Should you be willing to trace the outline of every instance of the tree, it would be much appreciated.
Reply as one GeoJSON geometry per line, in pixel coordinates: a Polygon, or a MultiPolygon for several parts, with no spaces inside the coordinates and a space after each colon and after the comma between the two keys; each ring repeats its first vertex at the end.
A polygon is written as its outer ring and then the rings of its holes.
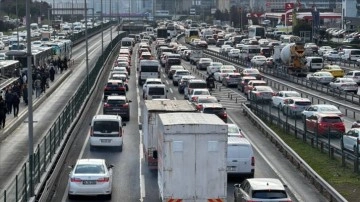
{"type": "Polygon", "coordinates": [[[230,19],[230,17],[229,12],[226,8],[222,16],[222,20],[225,21],[229,21],[230,19]]]}
{"type": "Polygon", "coordinates": [[[222,12],[218,9],[216,9],[214,16],[215,19],[218,20],[222,20],[222,12]]]}
{"type": "Polygon", "coordinates": [[[300,36],[300,32],[303,31],[310,31],[311,33],[312,29],[311,23],[310,23],[305,20],[299,20],[295,26],[293,28],[293,35],[300,36]]]}
{"type": "Polygon", "coordinates": [[[239,23],[240,21],[240,16],[241,18],[239,11],[239,10],[236,6],[232,6],[230,10],[230,21],[233,22],[234,27],[235,26],[241,24],[239,23]]]}

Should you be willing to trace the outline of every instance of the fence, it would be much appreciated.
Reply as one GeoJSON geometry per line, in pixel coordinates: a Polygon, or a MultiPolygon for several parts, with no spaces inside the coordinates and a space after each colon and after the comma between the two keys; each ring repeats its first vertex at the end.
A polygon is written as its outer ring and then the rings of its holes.
{"type": "Polygon", "coordinates": [[[87,84],[95,85],[97,78],[103,67],[103,62],[110,53],[112,49],[127,33],[123,32],[116,37],[105,49],[103,55],[100,56],[97,62],[88,75],[89,82],[87,82],[86,77],[79,87],[76,93],[71,98],[49,130],[41,141],[36,147],[34,154],[30,155],[30,157],[22,167],[20,172],[16,176],[14,180],[7,187],[0,196],[0,201],[6,202],[11,201],[28,201],[30,197],[29,187],[32,184],[35,189],[38,189],[43,176],[55,160],[61,149],[66,143],[69,136],[68,132],[72,122],[78,114],[91,93],[88,90],[92,89],[92,85],[88,88],[87,84]],[[30,163],[32,163],[33,171],[29,172],[30,163]]]}

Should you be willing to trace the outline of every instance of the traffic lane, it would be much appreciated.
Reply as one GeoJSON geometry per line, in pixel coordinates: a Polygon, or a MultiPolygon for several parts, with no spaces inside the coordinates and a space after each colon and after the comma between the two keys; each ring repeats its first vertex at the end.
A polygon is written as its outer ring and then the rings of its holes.
{"type": "MultiPolygon", "coordinates": [[[[300,186],[295,183],[289,186],[292,197],[294,201],[304,194],[306,195],[308,192],[308,187],[313,185],[309,183],[304,184],[306,181],[302,175],[299,175],[299,173],[296,169],[289,161],[284,158],[280,152],[271,144],[269,142],[264,136],[257,128],[253,127],[253,123],[250,121],[243,115],[241,110],[232,109],[227,111],[230,118],[229,123],[231,123],[234,119],[234,123],[238,124],[242,129],[247,136],[249,140],[252,140],[248,137],[254,134],[259,134],[260,138],[262,135],[262,140],[250,141],[254,147],[255,165],[255,177],[278,178],[282,180],[284,184],[289,184],[292,180],[296,180],[296,182],[302,182],[305,188],[304,189],[300,186]],[[285,177],[281,174],[286,171],[286,175],[285,177]],[[276,162],[279,164],[273,165],[275,164],[271,162],[276,162]],[[298,191],[299,187],[302,190],[298,191]],[[296,177],[292,175],[297,174],[296,177]]],[[[234,184],[241,182],[241,179],[235,178],[229,175],[227,189],[228,196],[227,200],[232,202],[233,198],[234,184]]],[[[318,192],[314,191],[307,195],[307,201],[324,201],[318,192]]],[[[173,91],[173,93],[170,93],[169,97],[176,99],[183,99],[183,96],[178,93],[173,91]]],[[[168,88],[172,88],[171,85],[173,84],[167,84],[168,88]]],[[[166,83],[173,83],[171,82],[165,82],[166,83]]],[[[317,190],[313,188],[312,190],[317,190]]]]}
{"type": "MultiPolygon", "coordinates": [[[[296,84],[293,82],[282,80],[276,77],[274,77],[270,75],[267,75],[265,76],[275,81],[277,81],[290,86],[290,88],[286,87],[281,86],[283,85],[278,85],[279,88],[281,87],[282,89],[275,89],[274,87],[274,90],[279,90],[290,89],[291,91],[291,88],[295,89],[299,89],[305,92],[307,92],[318,96],[323,99],[336,102],[341,103],[344,105],[349,106],[353,108],[357,108],[357,105],[343,100],[343,98],[334,97],[330,95],[323,93],[317,90],[312,90],[305,86],[296,84]]],[[[340,110],[347,116],[350,118],[354,116],[356,120],[360,119],[360,114],[352,113],[348,113],[347,110],[341,108],[340,110]]],[[[316,104],[324,103],[324,101],[321,101],[315,98],[310,95],[306,97],[310,99],[311,100],[318,100],[317,102],[319,102],[316,104]]],[[[235,65],[237,66],[241,66],[243,69],[244,67],[240,65],[235,65]]]]}
{"type": "MultiPolygon", "coordinates": [[[[63,82],[33,113],[34,125],[34,145],[38,145],[45,135],[44,132],[50,128],[57,117],[74,93],[86,75],[86,70],[84,61],[81,61],[78,67],[72,69],[72,73],[63,82]]],[[[23,163],[27,160],[28,156],[27,144],[28,140],[28,124],[26,120],[24,123],[15,123],[20,124],[17,129],[0,143],[0,185],[1,189],[5,188],[8,183],[14,179],[16,174],[21,170],[23,163]]],[[[90,46],[92,51],[89,51],[90,60],[89,64],[95,64],[95,60],[101,55],[101,45],[99,49],[99,41],[90,46]]]]}
{"type": "MultiPolygon", "coordinates": [[[[138,110],[136,84],[135,71],[134,64],[131,69],[133,73],[130,75],[129,84],[129,90],[126,96],[132,101],[130,104],[130,121],[126,122],[126,126],[124,127],[123,146],[123,151],[119,152],[106,148],[97,148],[93,151],[90,151],[88,136],[85,140],[82,145],[82,150],[78,158],[99,158],[106,159],[108,163],[114,165],[113,172],[113,192],[111,201],[135,201],[140,199],[140,188],[139,184],[140,174],[139,158],[140,158],[139,152],[140,138],[138,122],[138,110]]],[[[98,106],[97,114],[102,114],[103,106],[103,94],[101,93],[97,96],[98,106]]],[[[64,190],[61,195],[61,201],[71,201],[67,199],[67,189],[68,191],[67,183],[62,182],[63,187],[65,185],[67,186],[61,190],[64,190]]],[[[95,201],[103,200],[97,197],[79,197],[78,200],[95,201]]],[[[81,134],[85,134],[89,136],[89,125],[84,124],[81,134]]],[[[98,91],[102,91],[107,79],[105,79],[102,84],[99,84],[100,87],[98,91]]],[[[64,177],[63,181],[67,181],[69,179],[64,177]]],[[[89,115],[90,122],[93,115],[89,115]]],[[[76,159],[72,160],[75,164],[76,159]]],[[[133,57],[132,61],[135,61],[133,57]]],[[[72,170],[70,168],[68,172],[72,170]]],[[[107,74],[106,78],[108,78],[107,74]]]]}

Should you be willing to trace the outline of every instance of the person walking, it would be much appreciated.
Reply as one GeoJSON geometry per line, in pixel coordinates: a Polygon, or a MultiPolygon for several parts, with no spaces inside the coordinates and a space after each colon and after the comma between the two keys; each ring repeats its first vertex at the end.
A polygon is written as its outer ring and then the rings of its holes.
{"type": "Polygon", "coordinates": [[[5,113],[11,114],[12,108],[12,99],[13,101],[12,95],[13,97],[12,90],[9,88],[8,88],[5,93],[5,106],[7,110],[6,110],[7,112],[5,113]]]}
{"type": "Polygon", "coordinates": [[[18,115],[19,110],[20,98],[16,92],[13,92],[13,99],[12,103],[14,115],[14,117],[17,117],[18,115]]]}
{"type": "Polygon", "coordinates": [[[36,93],[36,98],[38,98],[40,96],[41,92],[41,77],[39,76],[37,76],[36,80],[34,82],[34,86],[36,93]]]}
{"type": "Polygon", "coordinates": [[[5,128],[6,116],[6,109],[7,111],[5,101],[3,99],[1,95],[0,97],[0,128],[5,128]]]}
{"type": "Polygon", "coordinates": [[[23,100],[26,106],[28,103],[28,94],[27,90],[28,91],[26,82],[23,87],[23,95],[22,93],[23,97],[23,100]]]}
{"type": "Polygon", "coordinates": [[[54,81],[55,73],[56,73],[55,68],[52,64],[50,67],[49,74],[49,76],[52,83],[54,81]]]}

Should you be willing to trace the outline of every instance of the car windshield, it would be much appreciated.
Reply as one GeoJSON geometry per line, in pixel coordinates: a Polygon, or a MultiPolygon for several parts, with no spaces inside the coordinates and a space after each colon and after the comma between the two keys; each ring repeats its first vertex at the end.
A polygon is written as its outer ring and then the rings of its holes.
{"type": "Polygon", "coordinates": [[[109,83],[108,82],[107,87],[115,88],[116,87],[122,87],[123,85],[123,83],[121,82],[117,83],[109,83]]]}
{"type": "Polygon", "coordinates": [[[228,133],[239,133],[239,130],[236,126],[232,125],[228,125],[228,133]]]}
{"type": "Polygon", "coordinates": [[[178,75],[190,75],[190,72],[186,71],[179,71],[175,73],[178,75]]]}
{"type": "Polygon", "coordinates": [[[322,120],[322,122],[331,123],[337,123],[342,122],[341,118],[339,117],[323,117],[322,120]]]}
{"type": "Polygon", "coordinates": [[[234,75],[231,74],[227,76],[231,77],[229,78],[240,78],[240,75],[238,74],[232,74],[234,75]]]}
{"type": "Polygon", "coordinates": [[[117,100],[108,100],[107,103],[113,105],[119,105],[126,104],[126,100],[122,100],[121,99],[117,100]]]}
{"type": "Polygon", "coordinates": [[[203,113],[218,114],[223,113],[225,110],[222,108],[204,108],[203,113]]]}
{"type": "Polygon", "coordinates": [[[194,95],[209,95],[209,92],[207,91],[194,91],[194,95]]]}
{"type": "Polygon", "coordinates": [[[311,105],[311,102],[309,101],[295,101],[295,105],[302,106],[307,106],[311,105]]]}
{"type": "Polygon", "coordinates": [[[326,112],[338,112],[339,110],[334,106],[321,106],[323,107],[319,107],[319,111],[326,112]]]}
{"type": "Polygon", "coordinates": [[[285,191],[281,190],[275,190],[270,189],[266,190],[259,190],[253,191],[252,196],[252,198],[261,199],[280,199],[287,198],[287,195],[285,191]]]}
{"type": "Polygon", "coordinates": [[[89,164],[80,164],[76,166],[74,173],[77,174],[105,174],[105,169],[103,165],[89,164]]]}
{"type": "Polygon", "coordinates": [[[205,83],[190,83],[189,86],[191,88],[207,88],[207,84],[205,83]]]}

